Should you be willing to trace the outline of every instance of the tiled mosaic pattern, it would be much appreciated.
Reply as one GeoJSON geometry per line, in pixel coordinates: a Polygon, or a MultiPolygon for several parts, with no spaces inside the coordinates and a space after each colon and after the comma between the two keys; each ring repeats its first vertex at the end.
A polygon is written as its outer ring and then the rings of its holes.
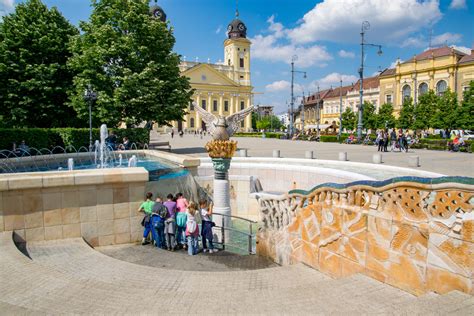
{"type": "Polygon", "coordinates": [[[442,293],[457,290],[474,294],[473,282],[474,278],[474,180],[449,178],[423,181],[412,179],[393,180],[380,183],[360,183],[344,186],[320,186],[308,192],[293,192],[279,199],[267,197],[260,200],[264,228],[258,235],[257,253],[271,257],[280,264],[304,263],[337,278],[362,273],[381,281],[418,295],[431,291],[442,293]]]}

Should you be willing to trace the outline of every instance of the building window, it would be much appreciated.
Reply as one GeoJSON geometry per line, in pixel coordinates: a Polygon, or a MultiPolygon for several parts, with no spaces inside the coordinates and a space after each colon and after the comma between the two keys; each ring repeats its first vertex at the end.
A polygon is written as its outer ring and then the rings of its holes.
{"type": "Polygon", "coordinates": [[[190,101],[189,106],[190,111],[194,111],[194,105],[193,101],[190,101]]]}
{"type": "Polygon", "coordinates": [[[241,121],[241,128],[244,128],[245,127],[244,122],[245,121],[241,121]]]}
{"type": "Polygon", "coordinates": [[[217,100],[213,100],[213,111],[216,112],[218,111],[218,104],[217,100]]]}
{"type": "Polygon", "coordinates": [[[201,100],[201,106],[205,111],[206,109],[206,100],[201,100]]]}
{"type": "Polygon", "coordinates": [[[404,85],[402,89],[402,97],[403,103],[407,101],[407,100],[411,98],[411,87],[408,85],[404,85]]]}
{"type": "Polygon", "coordinates": [[[224,103],[224,111],[227,112],[229,111],[229,101],[225,100],[224,103]]]}
{"type": "Polygon", "coordinates": [[[232,60],[228,59],[228,66],[231,66],[231,61],[232,60]]]}
{"type": "Polygon", "coordinates": [[[195,126],[195,122],[194,118],[191,118],[190,121],[190,128],[194,128],[195,126]]]}
{"type": "Polygon", "coordinates": [[[245,102],[243,101],[241,101],[240,106],[240,110],[244,110],[245,106],[245,102]]]}
{"type": "Polygon", "coordinates": [[[389,94],[387,95],[386,96],[385,102],[388,104],[392,104],[393,100],[392,102],[392,95],[389,94]]]}
{"type": "Polygon", "coordinates": [[[463,86],[462,90],[463,92],[467,92],[469,90],[470,86],[463,86]]]}
{"type": "Polygon", "coordinates": [[[419,96],[421,96],[427,93],[428,91],[428,84],[424,82],[419,85],[419,96]]]}
{"type": "Polygon", "coordinates": [[[243,68],[244,66],[244,59],[242,58],[240,58],[240,67],[243,68]]]}
{"type": "Polygon", "coordinates": [[[439,80],[436,86],[436,92],[438,96],[441,96],[446,92],[447,88],[447,82],[444,80],[439,80]]]}

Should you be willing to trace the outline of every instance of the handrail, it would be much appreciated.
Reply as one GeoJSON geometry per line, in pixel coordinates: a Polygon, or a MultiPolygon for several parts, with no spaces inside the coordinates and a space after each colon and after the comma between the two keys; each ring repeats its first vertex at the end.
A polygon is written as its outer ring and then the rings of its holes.
{"type": "Polygon", "coordinates": [[[231,215],[225,214],[220,213],[212,212],[212,215],[216,215],[228,217],[239,219],[249,222],[254,223],[252,224],[257,224],[258,222],[250,220],[249,219],[238,216],[231,215]]]}
{"type": "Polygon", "coordinates": [[[243,250],[245,249],[240,247],[236,245],[230,243],[226,243],[225,236],[225,231],[230,231],[238,233],[244,235],[248,237],[248,246],[247,250],[249,255],[256,254],[253,250],[253,239],[256,235],[253,234],[253,230],[252,225],[257,224],[257,222],[242,217],[219,213],[213,213],[211,214],[221,216],[221,225],[213,226],[216,228],[221,230],[221,238],[222,238],[221,242],[216,242],[222,245],[224,251],[226,244],[231,247],[243,250]],[[226,224],[225,217],[229,218],[233,218],[241,220],[247,222],[249,229],[249,233],[235,229],[231,227],[226,227],[225,222],[226,224]]]}

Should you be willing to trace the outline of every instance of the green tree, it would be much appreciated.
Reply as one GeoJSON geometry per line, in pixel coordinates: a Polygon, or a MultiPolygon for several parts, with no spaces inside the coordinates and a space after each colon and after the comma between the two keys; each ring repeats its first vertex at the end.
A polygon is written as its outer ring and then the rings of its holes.
{"type": "Polygon", "coordinates": [[[458,127],[457,120],[458,107],[457,94],[452,92],[448,89],[441,97],[438,97],[437,102],[435,106],[435,110],[431,118],[431,122],[430,127],[438,129],[453,129],[458,127]]]}
{"type": "Polygon", "coordinates": [[[411,98],[406,99],[403,104],[397,121],[396,124],[398,128],[408,129],[412,128],[414,121],[414,108],[413,103],[411,98]]]}
{"type": "Polygon", "coordinates": [[[251,119],[252,125],[252,129],[255,130],[257,129],[258,113],[256,113],[255,111],[251,113],[251,119]]]}
{"type": "Polygon", "coordinates": [[[180,75],[179,67],[180,57],[172,51],[175,41],[172,30],[164,23],[149,14],[148,0],[127,1],[123,0],[92,0],[93,11],[89,21],[80,23],[82,34],[73,39],[71,47],[73,55],[68,65],[78,73],[74,80],[75,89],[70,95],[72,104],[81,117],[87,116],[88,107],[83,98],[84,91],[88,84],[99,94],[93,111],[94,119],[114,126],[121,122],[132,124],[152,120],[161,125],[166,125],[175,120],[181,120],[191,99],[193,93],[188,78],[180,75]]]}
{"type": "Polygon", "coordinates": [[[389,103],[386,103],[381,106],[379,110],[378,114],[376,114],[377,128],[391,128],[395,127],[396,123],[396,119],[393,115],[393,105],[389,103]]]}
{"type": "MultiPolygon", "coordinates": [[[[376,129],[377,127],[377,117],[375,111],[375,106],[370,102],[364,101],[363,112],[363,127],[366,129],[376,129]]],[[[356,124],[358,124],[358,113],[356,116],[356,124]]]]}
{"type": "Polygon", "coordinates": [[[432,121],[434,113],[435,113],[438,106],[439,101],[439,97],[435,94],[433,90],[428,91],[430,92],[424,94],[419,97],[418,102],[414,108],[413,112],[414,116],[414,120],[411,129],[417,130],[421,130],[426,129],[432,127],[433,121],[432,121]]]}
{"type": "Polygon", "coordinates": [[[270,129],[275,130],[279,130],[282,126],[282,124],[280,120],[275,116],[265,116],[256,122],[256,126],[258,130],[268,130],[270,129]]]}
{"type": "Polygon", "coordinates": [[[0,24],[0,114],[5,125],[13,127],[59,127],[77,124],[75,111],[67,105],[67,92],[72,86],[73,74],[67,67],[67,61],[71,54],[68,49],[69,41],[72,36],[78,34],[78,30],[66,20],[55,7],[50,9],[39,0],[29,0],[17,5],[15,12],[10,15],[4,16],[0,24]]]}
{"type": "Polygon", "coordinates": [[[470,81],[470,84],[468,88],[464,93],[463,98],[461,105],[457,108],[456,112],[457,122],[457,127],[463,129],[474,130],[474,81],[470,81]]]}
{"type": "Polygon", "coordinates": [[[352,109],[348,107],[342,114],[342,128],[345,129],[349,130],[353,130],[355,129],[356,121],[356,116],[352,109]]]}

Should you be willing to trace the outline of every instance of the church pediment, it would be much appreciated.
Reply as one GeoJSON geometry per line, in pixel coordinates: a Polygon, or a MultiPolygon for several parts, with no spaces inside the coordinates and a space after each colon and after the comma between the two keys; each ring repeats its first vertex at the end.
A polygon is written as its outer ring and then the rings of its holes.
{"type": "Polygon", "coordinates": [[[190,79],[190,84],[207,84],[211,85],[234,86],[240,86],[238,84],[211,66],[207,64],[200,64],[183,72],[182,74],[190,79]]]}

